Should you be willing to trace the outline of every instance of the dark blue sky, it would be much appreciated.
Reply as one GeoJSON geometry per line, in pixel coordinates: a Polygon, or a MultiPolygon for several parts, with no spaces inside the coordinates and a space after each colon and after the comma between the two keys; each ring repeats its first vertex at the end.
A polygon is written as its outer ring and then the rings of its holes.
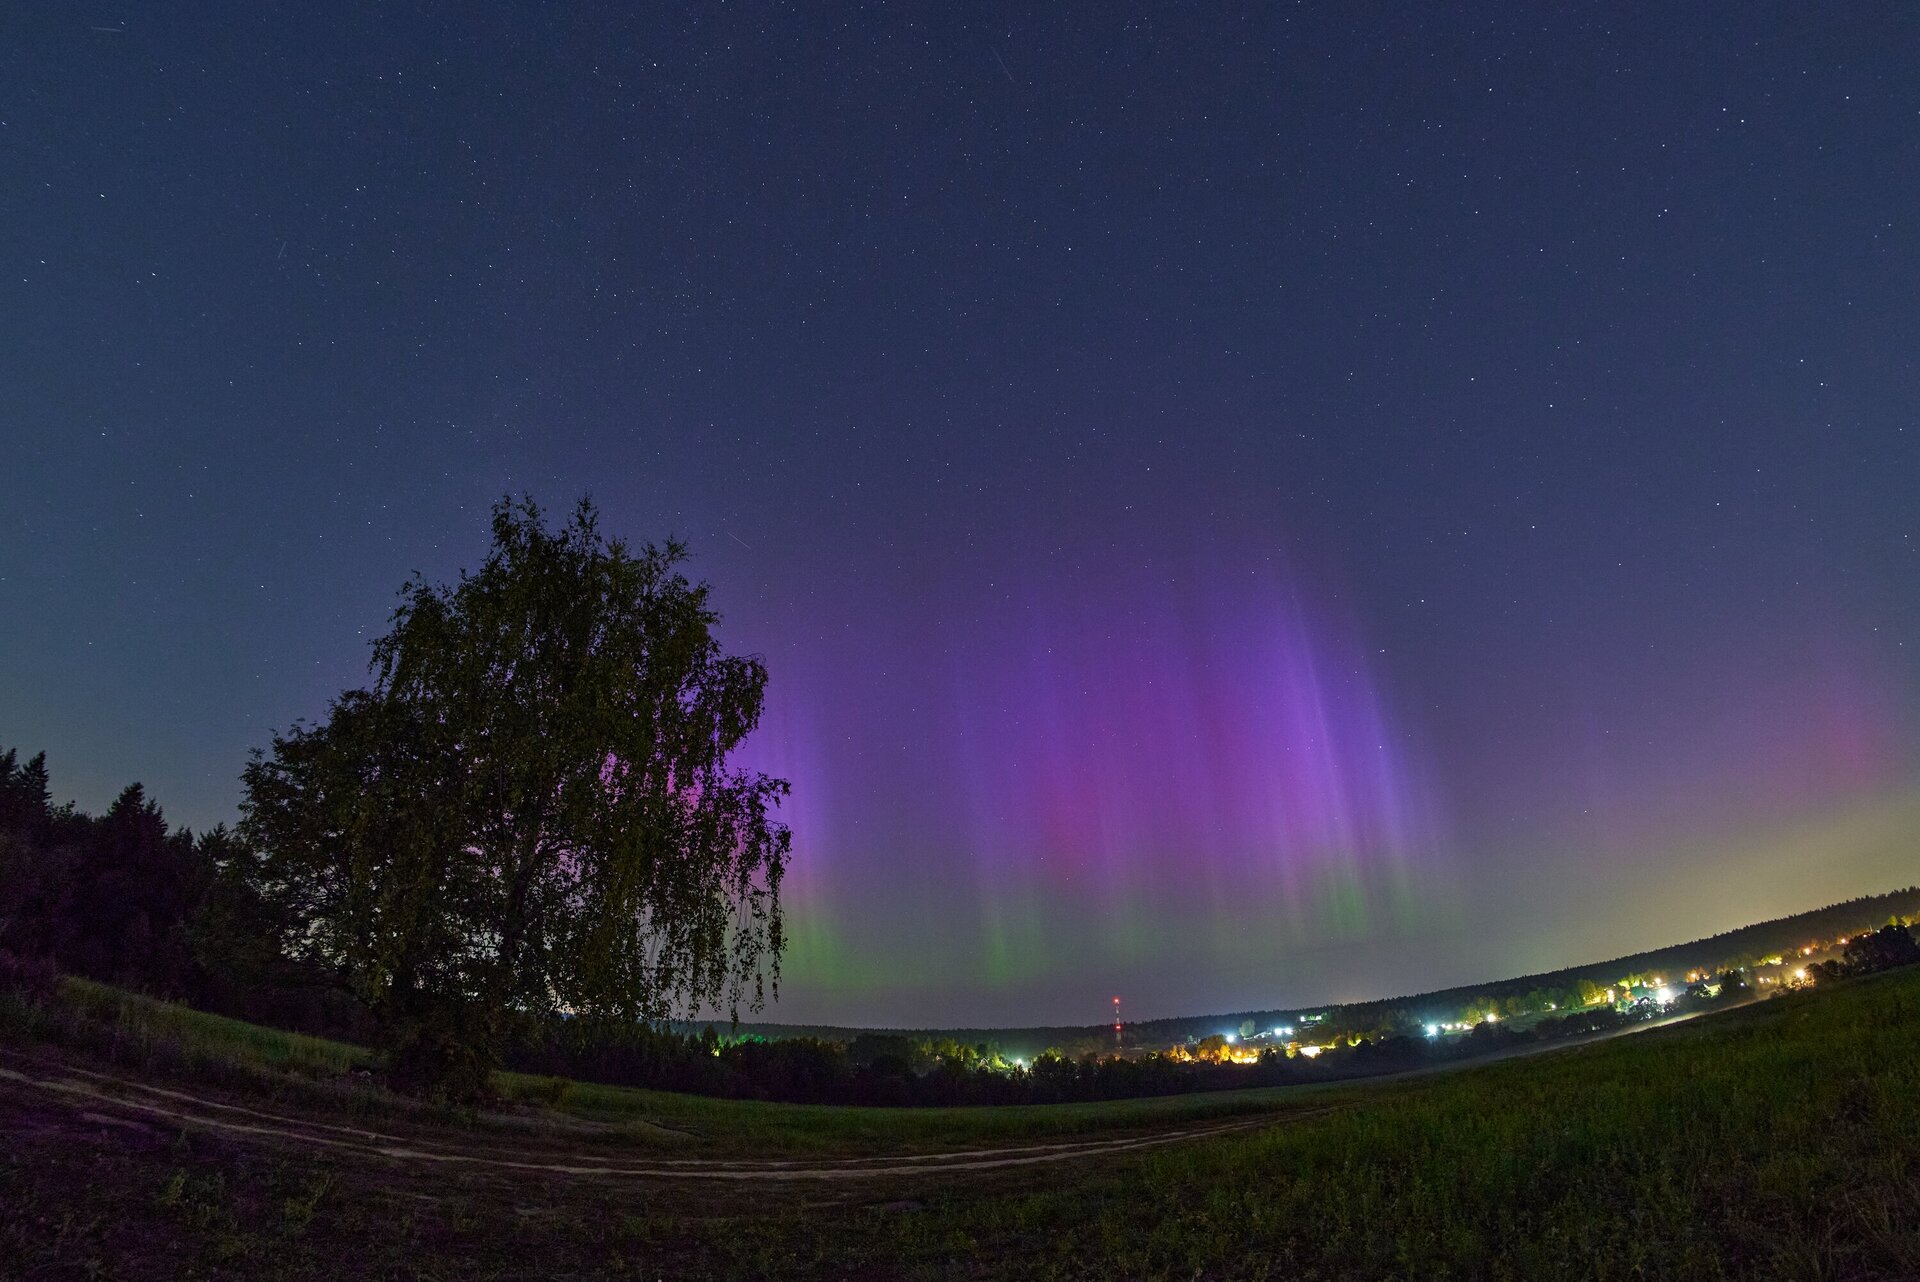
{"type": "Polygon", "coordinates": [[[1143,1015],[1400,991],[1612,954],[1913,880],[1920,819],[1920,373],[1920,11],[1908,5],[1274,7],[1254,17],[1183,5],[818,9],[731,5],[663,18],[618,6],[232,6],[219,11],[108,3],[12,6],[0,36],[0,741],[51,753],[56,791],[95,808],[135,777],[195,827],[233,817],[244,753],[353,682],[408,573],[446,577],[483,554],[486,505],[511,489],[561,507],[590,490],[622,534],[688,537],[738,646],[767,656],[774,699],[756,757],[793,775],[797,835],[786,1017],[919,1022],[1094,1018],[1114,990],[1143,1015]]]}

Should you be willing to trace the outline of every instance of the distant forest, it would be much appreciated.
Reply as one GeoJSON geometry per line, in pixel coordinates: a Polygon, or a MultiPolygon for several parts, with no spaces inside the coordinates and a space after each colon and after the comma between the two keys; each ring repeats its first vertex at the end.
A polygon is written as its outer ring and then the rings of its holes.
{"type": "MultiPolygon", "coordinates": [[[[1317,1036],[1370,1035],[1415,1031],[1429,1022],[1479,1023],[1490,1012],[1504,1018],[1534,1013],[1553,1005],[1566,1010],[1588,1003],[1595,991],[1656,976],[1682,982],[1687,973],[1713,974],[1752,968],[1816,939],[1830,940],[1895,920],[1920,920],[1920,885],[1853,899],[1680,944],[1543,973],[1359,1003],[1257,1009],[1126,1023],[1123,1041],[1130,1048],[1174,1045],[1244,1028],[1255,1031],[1312,1020],[1317,1036]]],[[[967,1043],[992,1042],[1011,1055],[1030,1055],[1049,1047],[1074,1055],[1111,1052],[1115,1041],[1111,1024],[1009,1028],[862,1029],[838,1026],[743,1022],[737,1032],[771,1039],[801,1037],[840,1041],[876,1031],[912,1039],[967,1043]]],[[[705,1024],[680,1024],[684,1031],[699,1032],[705,1024]]]]}
{"type": "MultiPolygon", "coordinates": [[[[1113,1056],[1111,1026],[1027,1029],[879,1030],[769,1025],[695,1028],[526,1016],[510,1023],[503,1058],[511,1068],[561,1077],[737,1097],[854,1104],[935,1105],[1058,1102],[1316,1081],[1395,1071],[1544,1039],[1604,1031],[1652,1012],[1582,1007],[1597,987],[1695,972],[1730,972],[1719,985],[1692,984],[1675,1001],[1679,1010],[1750,998],[1737,969],[1768,962],[1812,939],[1826,940],[1920,914],[1920,887],[1841,903],[1686,944],[1565,970],[1410,997],[1333,1007],[1252,1011],[1128,1025],[1129,1056],[1113,1056]],[[1325,1052],[1310,1059],[1269,1045],[1252,1064],[1215,1062],[1140,1052],[1219,1035],[1222,1030],[1305,1023],[1325,1052]],[[1419,1031],[1436,1019],[1468,1023],[1472,1031],[1437,1041],[1419,1031]],[[1500,1021],[1529,1014],[1525,1030],[1500,1021]]],[[[52,802],[44,754],[25,760],[0,752],[0,996],[29,1001],[56,1001],[59,974],[82,976],[254,1022],[369,1045],[375,1032],[372,1014],[351,996],[342,976],[288,957],[279,946],[290,926],[252,889],[255,852],[224,826],[202,834],[167,827],[161,808],[135,783],[98,817],[52,802]]],[[[1894,925],[1875,949],[1861,944],[1819,973],[1825,979],[1899,963],[1916,955],[1906,930],[1894,925]]]]}

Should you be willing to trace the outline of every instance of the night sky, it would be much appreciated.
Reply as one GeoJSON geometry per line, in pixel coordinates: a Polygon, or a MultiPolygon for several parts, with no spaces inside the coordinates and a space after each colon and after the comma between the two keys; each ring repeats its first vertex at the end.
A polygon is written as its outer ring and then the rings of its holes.
{"type": "Polygon", "coordinates": [[[765,655],[772,685],[752,760],[793,780],[784,1019],[877,1023],[1097,1022],[1116,992],[1140,1018],[1400,993],[1612,956],[1920,879],[1920,9],[1908,4],[1268,6],[1257,17],[1175,4],[727,7],[233,5],[27,4],[0,16],[0,743],[49,751],[56,795],[96,810],[134,778],[195,829],[235,817],[246,751],[364,678],[368,649],[411,571],[446,579],[485,554],[487,506],[510,490],[561,508],[590,491],[618,534],[689,539],[732,648],[765,655]]]}

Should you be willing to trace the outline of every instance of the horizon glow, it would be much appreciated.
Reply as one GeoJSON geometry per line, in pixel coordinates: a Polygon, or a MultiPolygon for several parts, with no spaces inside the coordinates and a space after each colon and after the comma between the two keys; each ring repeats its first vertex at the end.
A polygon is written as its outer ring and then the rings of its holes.
{"type": "Polygon", "coordinates": [[[990,616],[974,629],[944,634],[948,680],[925,686],[911,709],[912,753],[878,760],[864,745],[887,737],[875,699],[803,701],[805,690],[773,688],[767,722],[752,751],[757,765],[793,776],[796,861],[787,887],[794,942],[785,965],[789,985],[850,995],[879,993],[920,976],[963,976],[990,991],[1065,979],[1095,984],[1098,974],[1200,956],[1233,964],[1268,952],[1275,934],[1327,943],[1414,924],[1424,884],[1440,880],[1440,826],[1415,735],[1397,722],[1352,626],[1283,577],[1240,574],[1224,585],[1201,574],[1145,599],[1066,593],[1045,616],[1013,599],[1004,610],[1032,622],[1017,630],[990,616]],[[848,882],[894,878],[887,897],[923,910],[897,949],[884,924],[847,920],[848,882]],[[911,793],[911,808],[889,801],[887,793],[911,793]]]}
{"type": "MultiPolygon", "coordinates": [[[[1766,835],[1822,824],[1838,856],[1894,859],[1886,825],[1849,823],[1889,802],[1913,768],[1902,677],[1830,618],[1823,639],[1780,637],[1745,670],[1680,671],[1669,708],[1605,707],[1606,690],[1570,690],[1522,721],[1492,718],[1468,775],[1435,758],[1427,729],[1397,709],[1384,654],[1323,582],[1213,551],[1155,567],[1156,592],[1118,595],[1030,576],[984,603],[955,597],[916,635],[788,649],[776,665],[767,722],[750,749],[754,764],[794,779],[786,998],[763,1018],[794,1022],[945,1025],[1103,1022],[1114,976],[1127,977],[1129,1016],[1141,1018],[1377,997],[1520,972],[1474,956],[1475,923],[1553,888],[1541,880],[1538,852],[1585,851],[1592,868],[1689,887],[1687,897],[1645,907],[1638,933],[1585,928],[1536,944],[1536,970],[1678,941],[1816,903],[1779,904],[1778,881],[1703,890],[1744,858],[1777,870],[1792,859],[1766,835]],[[1384,981],[1376,969],[1338,967],[1339,949],[1352,944],[1438,958],[1433,984],[1384,981]],[[1506,885],[1475,901],[1458,890],[1466,856],[1507,867],[1506,885]],[[1513,796],[1525,798],[1524,824],[1501,816],[1513,796]],[[1486,761],[1498,762],[1504,785],[1487,789],[1486,761]]],[[[1569,885],[1605,894],[1607,876],[1569,885]]]]}

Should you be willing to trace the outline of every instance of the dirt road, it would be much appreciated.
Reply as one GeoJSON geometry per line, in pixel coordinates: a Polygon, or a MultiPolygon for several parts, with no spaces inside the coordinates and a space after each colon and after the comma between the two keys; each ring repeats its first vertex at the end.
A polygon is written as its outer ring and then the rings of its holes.
{"type": "Polygon", "coordinates": [[[421,1134],[400,1135],[265,1112],[71,1066],[24,1067],[0,1067],[0,1086],[44,1093],[104,1124],[120,1123],[124,1116],[216,1131],[240,1138],[329,1149],[411,1163],[445,1163],[539,1173],[646,1179],[734,1181],[838,1181],[1007,1169],[1131,1152],[1273,1125],[1330,1111],[1326,1108],[1274,1113],[1119,1137],[910,1155],[830,1159],[749,1159],[661,1158],[618,1160],[580,1152],[509,1150],[421,1134]]]}
{"type": "MultiPolygon", "coordinates": [[[[848,1181],[1028,1167],[1121,1154],[1278,1125],[1331,1112],[1334,1106],[1285,1110],[1101,1138],[908,1155],[799,1159],[645,1157],[622,1160],[557,1144],[552,1136],[528,1137],[510,1147],[440,1130],[397,1134],[257,1110],[79,1067],[7,1055],[11,1067],[0,1065],[0,1089],[44,1095],[103,1125],[189,1127],[267,1143],[291,1144],[419,1165],[435,1164],[539,1173],[653,1180],[754,1181],[848,1181]]],[[[1381,1084],[1555,1050],[1566,1050],[1683,1021],[1692,1015],[1633,1025],[1585,1037],[1516,1048],[1455,1063],[1354,1081],[1352,1085],[1381,1084]]]]}

